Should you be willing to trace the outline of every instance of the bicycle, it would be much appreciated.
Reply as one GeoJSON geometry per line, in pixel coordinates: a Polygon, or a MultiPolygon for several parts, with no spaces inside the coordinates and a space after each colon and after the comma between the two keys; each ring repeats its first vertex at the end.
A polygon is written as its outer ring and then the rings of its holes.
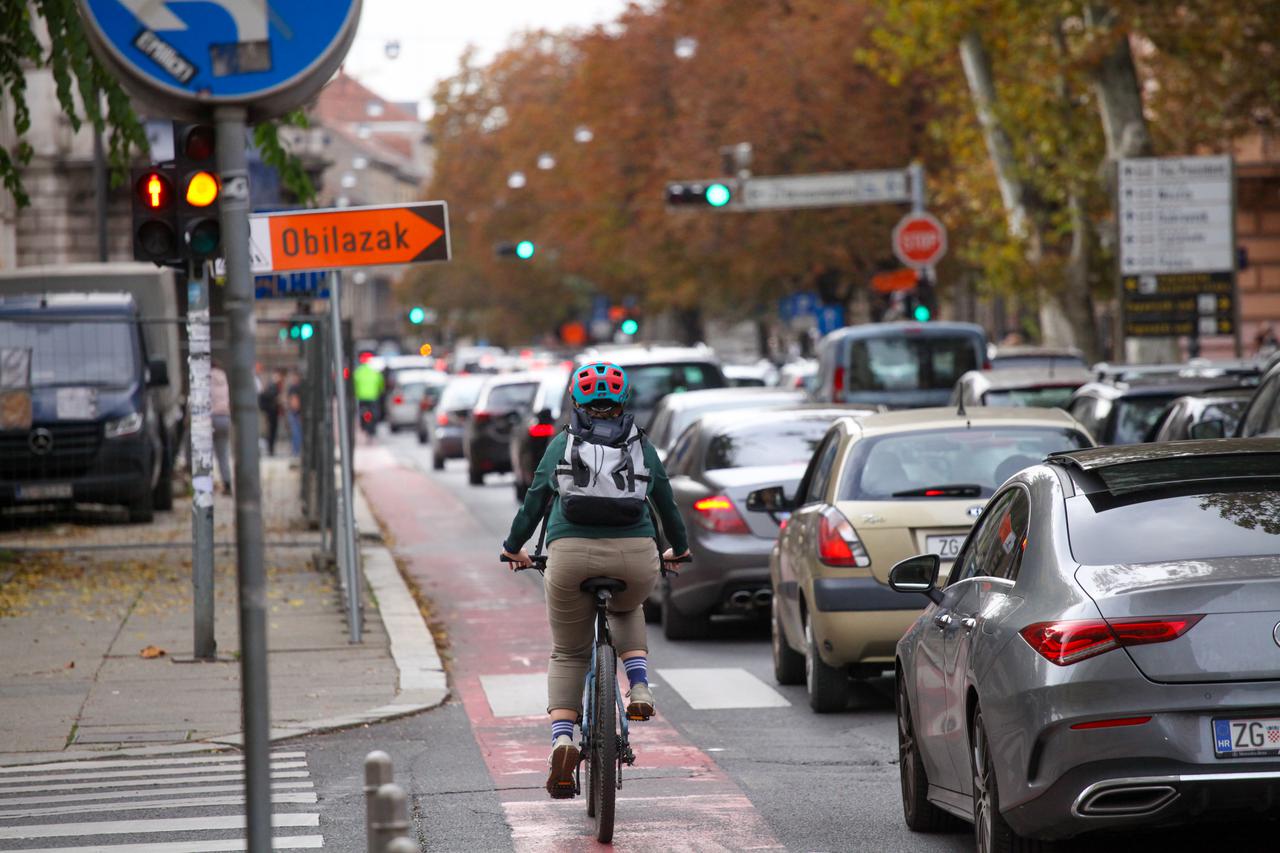
{"type": "MultiPolygon", "coordinates": [[[[596,840],[608,844],[613,837],[616,793],[622,787],[622,767],[634,765],[636,756],[629,743],[629,719],[642,720],[646,717],[628,718],[618,686],[616,667],[617,659],[607,621],[608,605],[614,594],[626,589],[625,581],[601,576],[584,579],[579,588],[596,596],[596,638],[585,690],[585,709],[580,721],[582,735],[578,766],[574,771],[573,796],[582,794],[581,765],[587,764],[587,814],[594,820],[596,840]]],[[[532,555],[533,569],[545,575],[546,555],[532,555]]],[[[663,576],[676,573],[663,565],[660,570],[663,576]]],[[[689,562],[690,558],[686,556],[668,562],[689,562]]],[[[502,562],[513,562],[503,555],[502,562]]]]}

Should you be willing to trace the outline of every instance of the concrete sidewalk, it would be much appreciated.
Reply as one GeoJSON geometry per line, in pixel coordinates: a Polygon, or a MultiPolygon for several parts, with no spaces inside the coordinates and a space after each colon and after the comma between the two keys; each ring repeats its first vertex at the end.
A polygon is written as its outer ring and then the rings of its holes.
{"type": "MultiPolygon", "coordinates": [[[[240,743],[239,652],[234,550],[220,547],[215,554],[217,663],[188,663],[192,651],[190,553],[187,548],[76,550],[77,545],[91,543],[96,528],[65,525],[55,535],[65,551],[0,556],[0,764],[100,756],[104,751],[142,753],[208,749],[240,743]]],[[[273,740],[403,715],[437,705],[448,695],[443,668],[417,605],[373,527],[362,543],[367,582],[364,642],[350,645],[342,601],[335,577],[312,568],[312,547],[297,547],[309,534],[297,527],[297,471],[280,458],[262,460],[267,537],[291,546],[267,548],[269,677],[273,740]]],[[[141,539],[181,538],[191,522],[187,503],[140,529],[141,539]]],[[[217,541],[233,541],[233,499],[219,496],[215,511],[217,541]]],[[[364,526],[375,524],[358,499],[364,526]]]]}

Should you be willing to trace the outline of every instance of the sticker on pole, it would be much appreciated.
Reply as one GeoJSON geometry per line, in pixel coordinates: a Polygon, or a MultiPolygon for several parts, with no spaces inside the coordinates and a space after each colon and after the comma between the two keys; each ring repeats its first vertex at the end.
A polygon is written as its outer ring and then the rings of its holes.
{"type": "Polygon", "coordinates": [[[141,98],[180,115],[219,104],[249,106],[253,119],[278,115],[305,103],[331,75],[347,52],[359,20],[361,0],[184,0],[78,0],[95,53],[141,98]]]}
{"type": "Polygon", "coordinates": [[[353,207],[310,211],[255,214],[250,217],[250,246],[251,270],[255,275],[276,272],[407,264],[449,260],[451,255],[448,228],[447,203],[440,201],[401,205],[353,207]]]}
{"type": "Polygon", "coordinates": [[[904,265],[917,269],[932,267],[945,255],[947,247],[947,237],[945,228],[940,221],[930,214],[923,212],[909,214],[902,218],[894,228],[892,234],[892,242],[894,253],[904,265]]]}

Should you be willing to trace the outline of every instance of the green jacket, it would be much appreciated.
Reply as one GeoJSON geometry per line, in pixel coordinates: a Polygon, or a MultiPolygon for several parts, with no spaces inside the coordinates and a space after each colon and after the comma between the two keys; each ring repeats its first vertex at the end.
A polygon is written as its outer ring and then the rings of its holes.
{"type": "Polygon", "coordinates": [[[366,402],[378,400],[385,389],[385,380],[381,372],[367,364],[360,364],[355,369],[352,376],[355,397],[357,401],[366,402]]]}
{"type": "MultiPolygon", "coordinates": [[[[549,443],[520,509],[517,513],[503,547],[513,554],[535,534],[546,504],[555,494],[555,469],[564,456],[567,442],[566,432],[562,430],[549,443]]],[[[656,509],[669,545],[677,555],[688,549],[685,527],[676,506],[668,477],[655,451],[647,439],[642,439],[643,455],[651,477],[646,494],[656,509]]],[[[625,527],[587,526],[571,523],[564,517],[560,501],[556,500],[552,505],[546,538],[548,542],[563,538],[655,538],[656,532],[648,514],[638,523],[625,527]]]]}

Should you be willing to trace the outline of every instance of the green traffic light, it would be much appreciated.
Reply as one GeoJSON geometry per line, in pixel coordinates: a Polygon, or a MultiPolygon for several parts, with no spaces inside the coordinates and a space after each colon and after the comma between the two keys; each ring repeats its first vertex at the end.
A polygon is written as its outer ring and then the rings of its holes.
{"type": "Polygon", "coordinates": [[[533,257],[535,253],[535,246],[533,242],[528,240],[518,242],[515,248],[515,253],[518,258],[527,260],[533,257]]]}
{"type": "Polygon", "coordinates": [[[303,341],[310,339],[314,333],[313,325],[309,323],[303,323],[300,328],[299,336],[303,341]]]}
{"type": "Polygon", "coordinates": [[[281,327],[278,333],[278,337],[281,342],[285,341],[288,337],[289,331],[283,327],[281,327]]]}
{"type": "Polygon", "coordinates": [[[629,335],[633,335],[637,333],[639,326],[638,322],[635,319],[627,318],[620,325],[620,329],[623,334],[629,335]]]}
{"type": "Polygon", "coordinates": [[[300,327],[297,325],[292,325],[289,330],[289,334],[290,338],[294,339],[298,339],[300,335],[300,327]]]}
{"type": "Polygon", "coordinates": [[[422,324],[425,318],[425,312],[423,308],[418,306],[416,306],[409,310],[408,317],[410,322],[415,325],[422,324]]]}
{"type": "Polygon", "coordinates": [[[925,305],[919,304],[914,307],[913,315],[914,319],[919,322],[928,322],[931,318],[931,310],[925,305]]]}
{"type": "Polygon", "coordinates": [[[722,207],[728,204],[731,199],[731,191],[725,184],[715,183],[710,185],[706,188],[704,196],[707,203],[714,207],[722,207]]]}

